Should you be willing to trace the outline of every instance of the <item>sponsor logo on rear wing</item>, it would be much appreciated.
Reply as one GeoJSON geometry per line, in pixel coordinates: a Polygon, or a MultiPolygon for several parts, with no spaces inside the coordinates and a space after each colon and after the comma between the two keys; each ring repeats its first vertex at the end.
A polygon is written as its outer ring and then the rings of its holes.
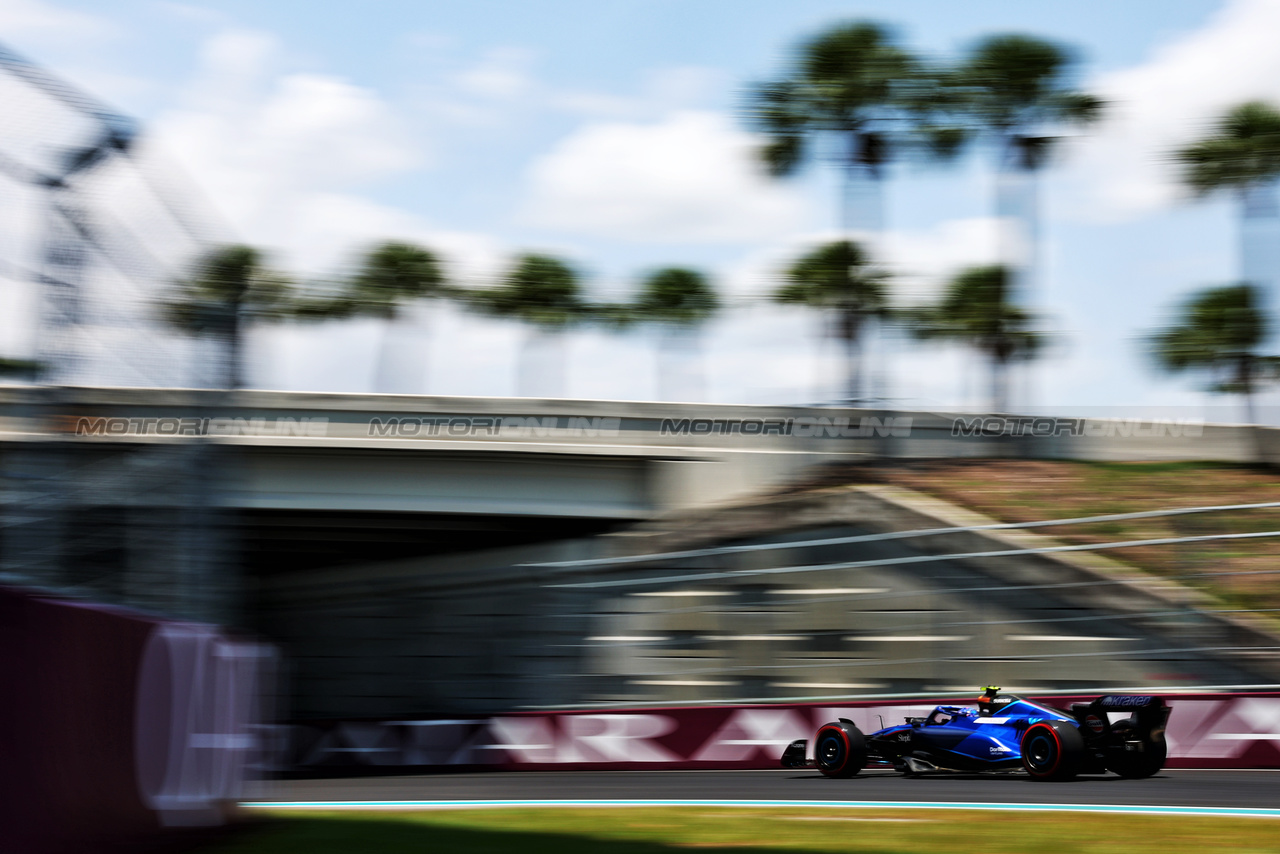
{"type": "Polygon", "coordinates": [[[1164,705],[1163,698],[1156,696],[1128,695],[1106,695],[1095,701],[1101,706],[1107,708],[1141,708],[1164,705]]]}

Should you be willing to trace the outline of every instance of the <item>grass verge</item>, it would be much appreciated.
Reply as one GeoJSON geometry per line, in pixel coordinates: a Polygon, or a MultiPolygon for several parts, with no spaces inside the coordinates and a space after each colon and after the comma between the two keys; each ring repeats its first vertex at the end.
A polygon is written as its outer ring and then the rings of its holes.
{"type": "Polygon", "coordinates": [[[1261,818],[1216,818],[1065,813],[1001,813],[955,810],[791,809],[681,808],[585,808],[453,810],[410,812],[282,812],[228,840],[200,850],[200,854],[360,854],[520,852],[524,854],[660,854],[702,848],[737,854],[768,851],[863,852],[878,854],[935,854],[939,851],[975,851],[992,854],[1050,851],[1060,854],[1104,854],[1108,852],[1173,854],[1228,850],[1238,854],[1277,851],[1280,821],[1261,818]]]}

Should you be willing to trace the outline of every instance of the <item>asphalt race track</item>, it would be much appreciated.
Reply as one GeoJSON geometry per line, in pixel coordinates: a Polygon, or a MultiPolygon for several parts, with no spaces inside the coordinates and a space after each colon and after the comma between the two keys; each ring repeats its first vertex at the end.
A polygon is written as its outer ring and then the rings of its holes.
{"type": "Polygon", "coordinates": [[[1166,770],[1147,780],[1128,780],[1114,776],[1086,777],[1063,783],[1040,783],[1021,776],[991,776],[952,774],[907,778],[893,772],[871,771],[846,780],[829,780],[814,771],[781,770],[773,771],[622,771],[445,773],[438,775],[278,781],[258,785],[250,800],[294,803],[339,802],[356,803],[505,801],[514,800],[560,801],[725,800],[829,802],[853,801],[991,804],[1047,804],[1089,806],[1132,806],[1273,809],[1280,807],[1280,770],[1228,771],[1166,770]]]}

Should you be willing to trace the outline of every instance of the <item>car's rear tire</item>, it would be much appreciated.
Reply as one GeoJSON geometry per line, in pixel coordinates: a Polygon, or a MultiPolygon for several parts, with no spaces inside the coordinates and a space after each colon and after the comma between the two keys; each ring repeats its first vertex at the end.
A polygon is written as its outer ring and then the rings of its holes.
{"type": "Polygon", "coordinates": [[[1021,740],[1022,764],[1033,780],[1044,781],[1059,781],[1073,778],[1078,773],[1083,762],[1085,749],[1083,737],[1074,725],[1059,721],[1040,721],[1029,726],[1021,740]]]}
{"type": "Polygon", "coordinates": [[[836,778],[846,778],[854,776],[866,766],[867,752],[865,738],[855,725],[845,720],[826,724],[819,728],[814,738],[814,751],[815,763],[820,772],[826,776],[836,778]]]}
{"type": "MultiPolygon", "coordinates": [[[[1142,751],[1110,750],[1107,761],[1107,768],[1122,777],[1133,779],[1147,778],[1159,772],[1164,766],[1167,756],[1167,744],[1162,731],[1143,740],[1142,751]]],[[[1118,723],[1114,729],[1116,739],[1123,744],[1132,729],[1118,723]]]]}

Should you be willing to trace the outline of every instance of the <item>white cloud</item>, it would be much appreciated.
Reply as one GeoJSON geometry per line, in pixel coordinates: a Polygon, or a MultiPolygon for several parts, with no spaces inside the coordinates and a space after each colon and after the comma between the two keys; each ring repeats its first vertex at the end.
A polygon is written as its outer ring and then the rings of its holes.
{"type": "Polygon", "coordinates": [[[229,19],[225,13],[202,6],[181,2],[177,0],[152,0],[152,5],[157,9],[179,20],[200,25],[222,26],[226,25],[229,19]]]}
{"type": "Polygon", "coordinates": [[[455,82],[460,90],[467,95],[497,100],[511,100],[528,94],[535,85],[530,70],[534,57],[533,51],[508,47],[489,50],[482,57],[480,62],[456,75],[455,82]]]}
{"type": "Polygon", "coordinates": [[[188,95],[186,108],[161,118],[155,126],[172,150],[186,157],[216,193],[223,186],[232,191],[222,193],[234,218],[251,220],[280,201],[292,202],[288,192],[307,186],[335,187],[365,181],[409,168],[419,157],[388,106],[375,93],[335,77],[301,73],[270,75],[276,42],[258,33],[228,32],[212,38],[204,53],[204,69],[188,95]]]}
{"type": "MultiPolygon", "coordinates": [[[[122,71],[120,62],[105,59],[120,46],[127,31],[117,23],[97,14],[66,8],[37,0],[0,0],[0,32],[6,45],[12,47],[25,58],[35,60],[59,77],[113,106],[135,104],[146,99],[160,88],[156,81],[122,71]]],[[[10,112],[16,107],[7,91],[3,97],[10,112]]]]}
{"type": "Polygon", "coordinates": [[[409,212],[373,203],[355,192],[364,184],[406,171],[421,163],[423,143],[408,136],[391,105],[370,90],[329,75],[277,72],[278,43],[266,34],[228,30],[213,37],[204,47],[202,72],[189,87],[183,108],[158,118],[153,127],[164,148],[181,159],[244,240],[285,251],[289,264],[309,273],[325,269],[364,243],[389,236],[425,240],[459,249],[469,264],[485,242],[483,238],[439,231],[409,212]]]}
{"type": "Polygon", "coordinates": [[[1280,4],[1273,0],[1235,0],[1216,13],[1208,24],[1159,48],[1147,63],[1098,77],[1088,87],[1111,103],[1105,122],[1072,152],[1072,174],[1080,177],[1086,188],[1084,196],[1073,201],[1078,216],[1090,219],[1128,218],[1176,200],[1179,193],[1171,152],[1204,133],[1223,112],[1240,102],[1257,98],[1280,103],[1280,52],[1276,49],[1275,34],[1280,31],[1280,4]]]}
{"type": "Polygon", "coordinates": [[[116,27],[102,18],[86,13],[62,8],[36,0],[0,0],[0,30],[10,39],[19,37],[40,39],[51,36],[60,41],[71,39],[100,39],[117,32],[116,27]]]}
{"type": "Polygon", "coordinates": [[[616,91],[549,85],[533,72],[539,54],[526,48],[507,46],[484,50],[477,60],[444,74],[437,83],[429,79],[419,85],[420,109],[454,125],[496,128],[553,111],[586,118],[641,121],[658,119],[678,110],[697,108],[733,84],[723,70],[697,66],[668,66],[645,69],[634,92],[623,94],[616,91]]]}
{"type": "Polygon", "coordinates": [[[585,125],[535,162],[529,172],[528,197],[522,209],[525,222],[546,228],[639,241],[692,242],[733,242],[759,239],[795,229],[802,219],[803,205],[793,190],[770,181],[752,160],[759,139],[737,128],[730,117],[705,111],[679,111],[654,124],[596,123],[585,125]]]}
{"type": "Polygon", "coordinates": [[[695,66],[674,66],[651,69],[645,73],[638,93],[634,95],[622,95],[583,90],[552,91],[546,94],[546,102],[550,107],[567,112],[597,118],[630,119],[659,118],[677,110],[695,108],[731,84],[722,70],[695,66]]]}

